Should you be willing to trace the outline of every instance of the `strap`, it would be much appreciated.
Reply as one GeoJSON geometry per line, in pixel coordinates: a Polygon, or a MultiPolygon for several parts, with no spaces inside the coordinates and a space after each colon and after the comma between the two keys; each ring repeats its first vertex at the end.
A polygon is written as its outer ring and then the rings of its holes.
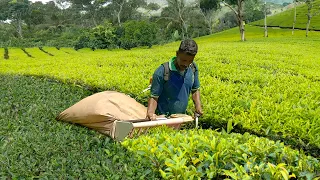
{"type": "MultiPolygon", "coordinates": [[[[168,81],[169,79],[170,70],[169,67],[169,62],[166,62],[162,64],[164,67],[164,81],[168,81]]],[[[194,74],[197,70],[195,65],[193,61],[190,66],[191,66],[193,73],[194,74]]]]}
{"type": "Polygon", "coordinates": [[[170,71],[169,66],[169,62],[166,62],[162,64],[164,67],[164,81],[168,81],[169,79],[169,75],[170,71]]]}

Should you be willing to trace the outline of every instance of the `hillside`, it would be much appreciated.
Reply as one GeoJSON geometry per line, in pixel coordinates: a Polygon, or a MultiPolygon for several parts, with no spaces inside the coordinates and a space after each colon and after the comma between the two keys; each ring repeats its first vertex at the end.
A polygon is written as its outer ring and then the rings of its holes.
{"type": "MultiPolygon", "coordinates": [[[[294,16],[294,8],[291,8],[291,9],[267,18],[267,24],[268,26],[286,28],[292,28],[294,16]]],[[[297,21],[295,27],[298,29],[306,29],[307,19],[307,15],[306,17],[307,12],[307,8],[306,4],[302,4],[302,5],[297,6],[297,21]]],[[[320,30],[320,15],[316,16],[314,16],[311,20],[310,29],[313,30],[320,30]]],[[[320,0],[316,0],[313,6],[315,8],[312,10],[312,14],[313,13],[320,10],[318,7],[320,6],[320,0]]],[[[264,19],[251,23],[253,25],[263,26],[264,24],[264,19]]]]}

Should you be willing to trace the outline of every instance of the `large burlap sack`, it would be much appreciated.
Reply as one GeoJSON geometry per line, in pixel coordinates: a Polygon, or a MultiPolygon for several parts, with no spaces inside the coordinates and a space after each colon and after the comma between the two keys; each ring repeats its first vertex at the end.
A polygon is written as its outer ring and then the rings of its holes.
{"type": "Polygon", "coordinates": [[[114,129],[116,119],[117,120],[127,121],[128,120],[138,120],[145,119],[146,115],[147,109],[146,107],[139,103],[134,99],[122,93],[114,91],[106,91],[97,93],[83,99],[67,109],[60,113],[55,119],[59,120],[77,124],[96,130],[113,138],[114,134],[114,129]]]}

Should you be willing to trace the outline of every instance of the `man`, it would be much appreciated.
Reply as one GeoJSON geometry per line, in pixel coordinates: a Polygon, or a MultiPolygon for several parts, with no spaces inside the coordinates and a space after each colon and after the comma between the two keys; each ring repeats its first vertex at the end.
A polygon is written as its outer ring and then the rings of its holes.
{"type": "Polygon", "coordinates": [[[179,49],[176,53],[176,57],[174,57],[167,63],[165,63],[158,67],[154,73],[152,78],[151,89],[151,97],[148,102],[147,114],[146,118],[150,120],[155,120],[157,115],[166,115],[168,116],[172,114],[185,114],[187,109],[188,101],[191,92],[192,94],[192,98],[195,105],[195,112],[199,115],[203,115],[200,99],[200,83],[198,75],[198,70],[197,66],[194,62],[195,55],[197,55],[198,47],[195,41],[189,39],[181,42],[179,49]]]}

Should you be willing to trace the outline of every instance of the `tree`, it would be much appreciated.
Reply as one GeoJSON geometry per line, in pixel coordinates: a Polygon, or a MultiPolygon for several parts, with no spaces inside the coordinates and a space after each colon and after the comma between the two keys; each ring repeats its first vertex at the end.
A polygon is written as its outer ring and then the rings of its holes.
{"type": "Polygon", "coordinates": [[[216,11],[220,6],[220,4],[218,0],[199,0],[199,6],[200,12],[204,18],[209,30],[210,34],[214,33],[213,32],[213,26],[212,28],[213,23],[213,19],[214,19],[213,15],[214,11],[216,11]]]}
{"type": "Polygon", "coordinates": [[[160,9],[161,8],[159,4],[155,3],[149,3],[146,8],[149,10],[154,11],[156,11],[160,9]]]}
{"type": "Polygon", "coordinates": [[[266,0],[265,0],[264,7],[264,37],[268,37],[267,22],[267,5],[266,0]]]}
{"type": "Polygon", "coordinates": [[[239,27],[241,40],[244,41],[245,41],[245,29],[244,14],[244,10],[243,12],[244,6],[244,2],[249,0],[224,0],[222,3],[231,9],[235,14],[236,15],[239,27]]]}
{"type": "Polygon", "coordinates": [[[105,22],[104,25],[100,25],[92,29],[91,33],[92,35],[92,49],[104,49],[109,48],[114,44],[115,38],[115,33],[114,35],[115,29],[110,22],[105,22]]]}
{"type": "Polygon", "coordinates": [[[318,9],[315,11],[311,12],[313,7],[314,0],[306,0],[307,7],[308,9],[308,13],[306,15],[308,19],[306,29],[306,37],[308,37],[309,29],[309,28],[311,21],[312,17],[316,16],[320,13],[320,9],[318,9]]]}
{"type": "Polygon", "coordinates": [[[155,3],[150,3],[144,8],[148,11],[145,13],[149,16],[153,16],[151,14],[151,11],[156,11],[160,9],[161,8],[159,4],[155,3]]]}
{"type": "Polygon", "coordinates": [[[297,17],[297,13],[296,9],[297,5],[298,2],[302,2],[302,0],[293,0],[294,10],[294,15],[293,19],[294,17],[293,22],[292,31],[292,35],[294,35],[295,26],[297,17]]]}
{"type": "Polygon", "coordinates": [[[1,0],[0,3],[0,21],[6,21],[8,19],[9,15],[9,11],[10,1],[12,0],[1,0]]]}
{"type": "Polygon", "coordinates": [[[296,14],[297,16],[296,10],[296,6],[297,0],[293,0],[294,8],[294,17],[292,31],[292,35],[294,35],[294,31],[296,22],[296,14]]]}
{"type": "Polygon", "coordinates": [[[116,14],[118,25],[121,26],[121,15],[123,8],[123,7],[126,2],[126,0],[112,0],[112,3],[114,7],[115,5],[114,12],[115,16],[116,14]]]}
{"type": "MultiPolygon", "coordinates": [[[[93,26],[97,26],[99,23],[97,21],[98,12],[100,8],[109,3],[108,0],[68,0],[68,2],[72,4],[73,7],[71,7],[79,10],[77,11],[81,14],[81,18],[82,22],[84,20],[83,17],[85,16],[89,17],[84,19],[89,19],[89,22],[93,22],[94,23],[89,25],[92,27],[93,26]]],[[[61,1],[60,4],[62,4],[61,1]]]]}
{"type": "Polygon", "coordinates": [[[184,0],[167,0],[168,6],[164,8],[162,12],[161,13],[161,18],[159,19],[165,19],[167,23],[167,27],[172,26],[178,26],[181,32],[181,38],[184,39],[189,38],[188,30],[189,22],[188,22],[190,18],[189,17],[189,13],[190,15],[193,10],[194,12],[194,7],[185,3],[187,2],[184,0]]]}
{"type": "Polygon", "coordinates": [[[146,7],[147,5],[148,4],[144,1],[146,0],[111,0],[111,2],[110,7],[113,12],[113,16],[118,20],[116,20],[118,25],[121,26],[122,22],[131,19],[138,19],[137,14],[139,14],[136,10],[140,7],[146,7]]]}
{"type": "Polygon", "coordinates": [[[8,46],[8,42],[9,42],[11,37],[14,35],[11,33],[15,31],[14,27],[6,23],[1,23],[0,21],[0,47],[3,47],[8,46]]]}
{"type": "MultiPolygon", "coordinates": [[[[244,4],[244,10],[243,8],[244,14],[243,12],[244,17],[244,21],[248,23],[256,21],[264,18],[265,16],[264,17],[265,6],[262,0],[246,0],[246,2],[244,4]]],[[[267,15],[269,12],[268,10],[267,15]]]]}
{"type": "Polygon", "coordinates": [[[120,39],[121,43],[121,47],[128,50],[134,47],[141,46],[145,46],[152,47],[152,46],[157,40],[157,31],[158,29],[155,23],[152,23],[144,21],[128,21],[124,23],[123,27],[122,27],[124,31],[122,36],[120,39]]]}
{"type": "Polygon", "coordinates": [[[20,38],[23,38],[22,27],[24,19],[26,18],[29,12],[29,8],[30,4],[28,0],[14,0],[10,1],[6,0],[1,2],[1,5],[3,5],[0,10],[2,10],[1,16],[0,18],[3,20],[10,20],[12,25],[14,25],[20,38]]]}
{"type": "Polygon", "coordinates": [[[42,2],[31,3],[29,13],[27,15],[25,19],[25,23],[27,24],[28,28],[29,30],[30,28],[35,26],[41,24],[45,22],[45,18],[44,5],[43,6],[42,2]]]}

